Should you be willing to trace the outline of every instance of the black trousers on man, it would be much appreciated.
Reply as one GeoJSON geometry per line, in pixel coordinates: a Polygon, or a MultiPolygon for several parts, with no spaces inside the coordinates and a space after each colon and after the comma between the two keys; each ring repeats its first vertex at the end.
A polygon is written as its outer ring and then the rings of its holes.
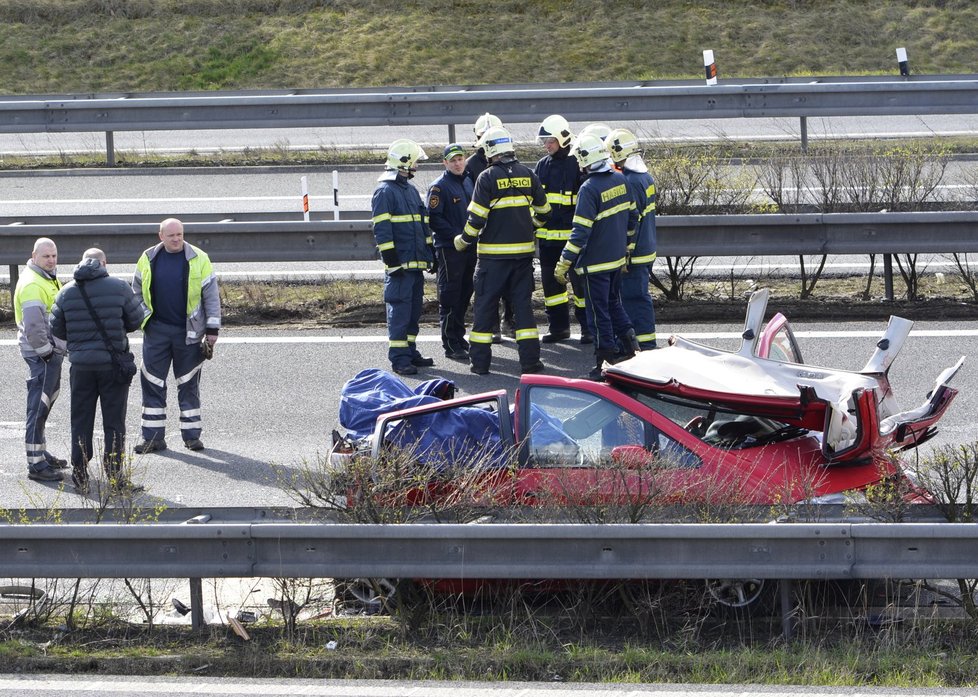
{"type": "Polygon", "coordinates": [[[72,439],[71,460],[76,479],[84,481],[87,477],[87,466],[93,456],[93,432],[97,405],[101,407],[104,438],[103,459],[106,474],[111,477],[119,474],[125,449],[126,418],[129,384],[117,382],[114,369],[110,365],[100,369],[90,369],[72,364],[70,370],[71,404],[71,435],[72,439]]]}
{"type": "Polygon", "coordinates": [[[463,252],[458,252],[452,247],[436,248],[439,262],[437,279],[441,334],[443,347],[446,356],[468,350],[469,346],[465,338],[465,319],[473,294],[473,280],[477,257],[475,247],[473,246],[463,252]]]}

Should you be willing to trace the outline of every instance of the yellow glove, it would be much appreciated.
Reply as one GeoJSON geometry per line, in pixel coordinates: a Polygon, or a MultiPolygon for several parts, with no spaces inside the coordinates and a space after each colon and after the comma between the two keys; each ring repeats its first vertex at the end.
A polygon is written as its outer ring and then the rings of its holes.
{"type": "Polygon", "coordinates": [[[469,247],[469,243],[464,239],[463,235],[460,234],[454,238],[454,245],[455,249],[459,252],[464,252],[469,247]]]}
{"type": "Polygon", "coordinates": [[[567,284],[567,275],[571,267],[571,263],[568,259],[561,258],[557,263],[554,270],[554,276],[557,281],[562,284],[567,284]]]}

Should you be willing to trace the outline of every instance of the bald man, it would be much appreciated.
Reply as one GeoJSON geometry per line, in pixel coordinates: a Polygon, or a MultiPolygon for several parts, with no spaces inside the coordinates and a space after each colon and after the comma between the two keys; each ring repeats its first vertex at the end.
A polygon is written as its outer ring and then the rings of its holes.
{"type": "Polygon", "coordinates": [[[61,285],[56,277],[58,254],[56,243],[48,238],[38,238],[35,243],[24,273],[19,277],[14,296],[14,310],[18,333],[18,345],[29,370],[27,382],[27,409],[25,444],[29,480],[61,482],[68,461],[54,457],[46,448],[45,427],[48,416],[59,394],[63,359],[66,352],[65,342],[53,336],[48,323],[50,311],[61,285]]]}
{"type": "Polygon", "coordinates": [[[177,218],[168,218],[160,223],[159,243],[145,251],[137,262],[132,287],[146,308],[141,377],[142,399],[142,442],[135,446],[135,452],[142,454],[166,449],[165,435],[167,379],[171,366],[178,390],[181,436],[186,448],[193,451],[203,450],[201,406],[199,389],[201,368],[204,358],[211,355],[221,326],[221,308],[218,284],[207,253],[184,241],[184,225],[177,218]]]}

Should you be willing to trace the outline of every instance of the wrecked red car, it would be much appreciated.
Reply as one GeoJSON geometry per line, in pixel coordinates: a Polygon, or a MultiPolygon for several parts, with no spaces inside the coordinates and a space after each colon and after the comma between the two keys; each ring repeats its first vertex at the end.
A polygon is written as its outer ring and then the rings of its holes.
{"type": "Polygon", "coordinates": [[[539,375],[522,375],[512,409],[505,390],[443,400],[433,396],[424,404],[378,414],[372,434],[355,446],[377,458],[387,448],[414,446],[422,456],[456,464],[477,451],[483,462],[497,458],[497,477],[505,477],[514,502],[562,501],[601,503],[639,491],[654,492],[659,501],[677,503],[718,498],[745,503],[839,502],[885,480],[905,477],[895,453],[921,444],[936,433],[935,426],[957,394],[948,384],[963,363],[963,358],[937,376],[934,386],[920,405],[906,411],[899,406],[886,376],[914,323],[893,316],[871,357],[860,372],[805,365],[788,321],[780,313],[763,323],[769,293],[764,289],[751,296],[739,349],[729,352],[674,336],[664,348],[640,353],[630,360],[604,367],[604,382],[539,375]]]}

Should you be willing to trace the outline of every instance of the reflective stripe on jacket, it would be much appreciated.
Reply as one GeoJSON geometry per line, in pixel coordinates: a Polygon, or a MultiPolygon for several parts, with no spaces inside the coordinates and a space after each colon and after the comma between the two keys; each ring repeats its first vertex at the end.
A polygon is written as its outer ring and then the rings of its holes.
{"type": "Polygon", "coordinates": [[[571,237],[566,244],[561,256],[571,262],[578,275],[607,272],[625,266],[626,247],[634,231],[637,216],[636,207],[630,196],[626,179],[620,172],[609,169],[604,171],[591,174],[582,185],[578,195],[571,237]]]}
{"type": "Polygon", "coordinates": [[[544,243],[553,243],[563,245],[570,237],[577,196],[583,178],[576,159],[569,155],[569,146],[559,150],[553,155],[548,155],[538,161],[534,169],[547,193],[547,199],[551,206],[552,211],[546,225],[537,229],[536,237],[544,243]]]}
{"type": "Polygon", "coordinates": [[[514,157],[507,157],[491,164],[478,178],[469,208],[468,220],[463,231],[463,238],[471,244],[478,241],[477,252],[479,257],[502,258],[532,257],[535,253],[535,226],[532,218],[545,219],[551,210],[545,192],[536,175],[514,157]]]}
{"type": "MultiPolygon", "coordinates": [[[[208,255],[198,248],[185,242],[184,250],[187,266],[187,285],[185,290],[187,298],[186,344],[198,343],[206,333],[215,333],[221,328],[221,309],[218,283],[208,255]]],[[[154,262],[160,252],[165,248],[161,242],[143,253],[137,263],[132,283],[133,292],[141,298],[145,308],[142,326],[146,325],[153,313],[152,298],[152,278],[154,262]]]]}
{"type": "Polygon", "coordinates": [[[653,263],[656,258],[656,191],[653,177],[647,172],[631,171],[627,166],[622,171],[627,181],[632,198],[636,205],[637,213],[639,218],[632,244],[629,264],[633,266],[653,263]]]}
{"type": "Polygon", "coordinates": [[[405,177],[390,172],[383,175],[373,194],[371,203],[373,232],[378,251],[383,259],[385,250],[395,250],[399,265],[385,264],[387,271],[399,268],[424,269],[434,260],[431,251],[432,238],[428,225],[427,213],[418,191],[405,177]]]}

